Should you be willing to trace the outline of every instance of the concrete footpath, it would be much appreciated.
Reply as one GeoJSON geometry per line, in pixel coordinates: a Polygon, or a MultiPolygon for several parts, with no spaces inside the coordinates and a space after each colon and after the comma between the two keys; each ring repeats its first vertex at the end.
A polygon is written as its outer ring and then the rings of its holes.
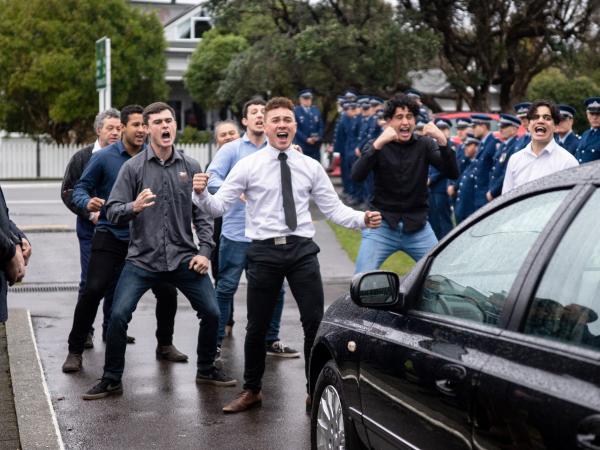
{"type": "MultiPolygon", "coordinates": [[[[118,403],[124,412],[117,417],[114,409],[106,416],[102,402],[81,403],[80,393],[91,386],[101,373],[104,346],[97,342],[94,350],[85,353],[84,364],[87,370],[76,376],[66,376],[59,370],[66,353],[66,337],[71,323],[79,271],[77,240],[71,224],[54,224],[54,228],[32,227],[28,232],[34,251],[25,282],[9,290],[9,320],[6,325],[6,337],[0,327],[0,449],[122,448],[109,441],[108,435],[119,430],[125,434],[132,427],[147,435],[150,443],[142,445],[140,441],[121,443],[123,448],[161,447],[159,440],[182,423],[199,427],[204,434],[202,448],[235,448],[235,421],[222,423],[206,413],[206,418],[198,419],[202,414],[202,402],[198,404],[196,388],[193,383],[193,364],[188,364],[183,378],[172,365],[155,367],[157,361],[136,360],[142,350],[153,355],[153,336],[143,340],[145,334],[154,333],[142,321],[153,324],[153,299],[144,297],[134,317],[131,330],[140,340],[128,354],[128,368],[131,372],[124,383],[126,393],[135,399],[118,403]],[[159,405],[141,409],[137,401],[152,393],[157,396],[159,405]],[[161,407],[168,408],[175,417],[155,417],[153,412],[161,407]],[[156,392],[148,386],[159,385],[166,380],[171,387],[156,392]],[[210,447],[211,431],[218,434],[213,441],[223,445],[210,447]],[[174,398],[176,387],[186,391],[184,396],[174,398]],[[82,421],[76,420],[82,408],[86,408],[82,421]],[[170,420],[175,421],[167,431],[162,426],[170,420]],[[106,421],[106,427],[101,426],[99,420],[106,421]]],[[[315,239],[321,250],[319,258],[327,303],[347,291],[355,267],[338,243],[333,232],[320,212],[313,207],[313,215],[316,233],[315,239]]],[[[197,318],[181,294],[176,326],[176,341],[194,362],[197,318]]],[[[236,297],[236,318],[235,339],[224,348],[231,353],[232,371],[240,378],[242,370],[245,305],[245,289],[240,289],[236,297]]],[[[282,322],[283,339],[301,349],[302,337],[299,327],[297,309],[289,292],[282,322]]],[[[300,413],[301,421],[290,415],[289,424],[298,436],[290,437],[289,431],[281,435],[281,444],[290,448],[306,448],[308,419],[300,413]]],[[[278,363],[270,369],[276,372],[294,370],[294,389],[291,397],[302,406],[303,364],[295,363],[280,369],[278,363]]],[[[195,448],[189,437],[199,431],[193,427],[168,438],[176,448],[195,448]]],[[[273,405],[271,411],[267,401],[262,414],[281,424],[287,414],[283,405],[273,405]]],[[[256,439],[276,439],[266,422],[256,433],[256,439]]],[[[216,405],[223,404],[224,396],[208,397],[216,405]]],[[[242,448],[261,448],[260,444],[249,443],[242,448]]],[[[239,420],[254,422],[253,415],[239,420]]]]}

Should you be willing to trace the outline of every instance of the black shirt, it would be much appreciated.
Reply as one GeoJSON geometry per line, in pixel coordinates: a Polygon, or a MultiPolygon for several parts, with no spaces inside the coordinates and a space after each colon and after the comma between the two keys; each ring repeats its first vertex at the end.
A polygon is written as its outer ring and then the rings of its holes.
{"type": "Polygon", "coordinates": [[[358,182],[363,181],[372,169],[374,173],[374,197],[371,203],[372,208],[380,211],[383,217],[392,229],[397,228],[399,222],[403,221],[403,232],[415,232],[424,226],[427,220],[428,208],[428,193],[427,182],[429,165],[431,164],[447,177],[455,180],[459,174],[454,152],[446,146],[438,146],[432,138],[415,135],[409,142],[401,143],[396,141],[385,144],[380,150],[375,150],[371,144],[368,149],[356,162],[352,168],[352,179],[358,182]]]}

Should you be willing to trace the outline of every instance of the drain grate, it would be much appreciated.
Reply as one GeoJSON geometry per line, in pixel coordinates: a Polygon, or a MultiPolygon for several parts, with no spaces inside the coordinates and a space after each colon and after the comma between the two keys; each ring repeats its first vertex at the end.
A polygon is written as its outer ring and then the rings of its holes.
{"type": "Polygon", "coordinates": [[[70,282],[66,283],[27,283],[16,285],[9,287],[8,291],[11,293],[32,293],[55,292],[78,291],[79,287],[79,284],[75,282],[70,282]]]}

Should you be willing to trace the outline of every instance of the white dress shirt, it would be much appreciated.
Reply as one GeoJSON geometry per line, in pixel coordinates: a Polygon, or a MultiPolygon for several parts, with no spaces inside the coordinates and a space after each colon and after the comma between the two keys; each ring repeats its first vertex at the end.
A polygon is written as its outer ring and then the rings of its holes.
{"type": "Polygon", "coordinates": [[[531,142],[525,147],[511,156],[508,162],[502,189],[503,194],[513,189],[526,183],[561,170],[579,165],[574,156],[552,139],[548,145],[537,155],[532,151],[531,142]]]}
{"type": "Polygon", "coordinates": [[[282,195],[280,162],[278,158],[280,151],[268,145],[266,147],[240,160],[229,173],[219,190],[212,196],[206,189],[199,195],[194,192],[192,199],[197,206],[214,217],[219,217],[244,194],[246,198],[246,237],[253,240],[259,240],[292,235],[313,238],[315,231],[309,208],[309,198],[313,199],[323,214],[330,220],[342,226],[350,228],[365,228],[364,213],[345,206],[340,200],[323,168],[316,160],[290,148],[285,151],[292,178],[292,187],[297,219],[297,228],[292,231],[285,224],[282,195]]]}

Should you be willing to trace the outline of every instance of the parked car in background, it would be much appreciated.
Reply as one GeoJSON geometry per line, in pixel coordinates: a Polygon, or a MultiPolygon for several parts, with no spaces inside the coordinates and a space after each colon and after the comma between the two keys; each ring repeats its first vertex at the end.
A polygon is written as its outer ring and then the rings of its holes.
{"type": "Polygon", "coordinates": [[[448,235],[401,280],[395,273],[378,271],[355,275],[348,294],[334,302],[326,312],[313,347],[310,363],[309,389],[312,396],[311,435],[313,448],[384,449],[600,449],[600,221],[600,161],[563,171],[517,188],[480,209],[448,235]]]}

